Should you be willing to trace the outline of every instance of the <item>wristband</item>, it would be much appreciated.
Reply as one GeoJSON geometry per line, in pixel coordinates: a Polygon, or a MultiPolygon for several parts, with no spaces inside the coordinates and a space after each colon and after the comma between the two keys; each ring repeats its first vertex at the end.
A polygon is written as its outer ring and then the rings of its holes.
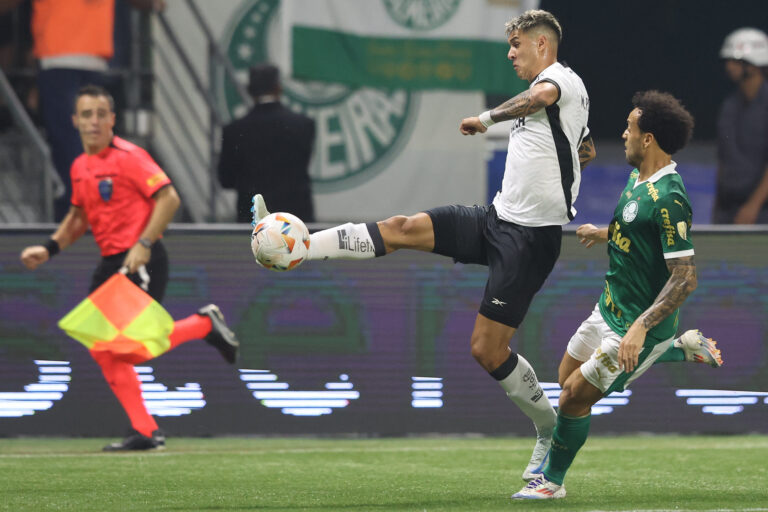
{"type": "Polygon", "coordinates": [[[491,117],[491,115],[490,110],[482,113],[478,116],[481,123],[487,128],[495,124],[495,122],[491,117]]]}
{"type": "Polygon", "coordinates": [[[43,245],[46,248],[49,254],[49,257],[53,257],[60,252],[60,246],[58,242],[50,237],[43,245]]]}
{"type": "Polygon", "coordinates": [[[151,249],[152,245],[152,243],[149,238],[144,237],[138,239],[137,243],[148,249],[151,249]]]}

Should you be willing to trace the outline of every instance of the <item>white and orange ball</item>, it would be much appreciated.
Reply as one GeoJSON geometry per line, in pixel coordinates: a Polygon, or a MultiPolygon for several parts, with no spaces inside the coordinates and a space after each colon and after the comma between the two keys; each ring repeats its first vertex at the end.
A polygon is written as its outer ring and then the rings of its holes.
{"type": "Polygon", "coordinates": [[[288,213],[279,212],[270,214],[258,221],[251,235],[251,246],[254,257],[257,263],[267,269],[280,272],[294,269],[307,258],[310,241],[308,227],[297,217],[288,213]]]}

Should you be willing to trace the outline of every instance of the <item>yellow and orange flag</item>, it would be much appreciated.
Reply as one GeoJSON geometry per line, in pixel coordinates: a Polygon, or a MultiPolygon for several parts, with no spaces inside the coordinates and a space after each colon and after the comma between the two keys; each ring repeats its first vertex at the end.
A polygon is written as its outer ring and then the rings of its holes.
{"type": "Polygon", "coordinates": [[[170,314],[155,300],[121,273],[117,273],[98,288],[58,322],[58,326],[70,336],[80,342],[92,352],[109,351],[118,359],[135,364],[147,361],[168,351],[170,347],[169,336],[174,327],[174,322],[170,314]]]}

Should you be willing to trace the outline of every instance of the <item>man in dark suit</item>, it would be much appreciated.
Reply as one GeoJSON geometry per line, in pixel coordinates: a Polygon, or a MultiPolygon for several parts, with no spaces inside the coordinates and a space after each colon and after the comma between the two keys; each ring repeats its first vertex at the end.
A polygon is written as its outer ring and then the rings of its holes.
{"type": "Polygon", "coordinates": [[[219,165],[219,178],[223,188],[234,188],[237,192],[237,222],[250,222],[252,218],[250,210],[252,196],[259,192],[274,211],[282,211],[294,214],[306,222],[314,222],[314,213],[308,168],[315,135],[314,119],[295,113],[280,103],[281,89],[278,70],[274,65],[263,64],[251,68],[248,89],[256,104],[248,114],[224,127],[221,155],[219,165]]]}

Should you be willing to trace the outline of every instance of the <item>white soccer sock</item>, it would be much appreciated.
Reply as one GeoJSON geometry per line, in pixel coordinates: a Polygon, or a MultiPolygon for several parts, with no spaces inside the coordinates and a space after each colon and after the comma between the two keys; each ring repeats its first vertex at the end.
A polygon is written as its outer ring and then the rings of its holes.
{"type": "Polygon", "coordinates": [[[513,371],[499,383],[509,397],[535,424],[537,431],[540,435],[550,435],[556,423],[557,415],[549,400],[539,384],[535,373],[528,361],[518,354],[518,362],[513,371]]]}
{"type": "Polygon", "coordinates": [[[349,223],[314,233],[310,235],[310,244],[307,259],[312,260],[337,259],[367,259],[384,254],[384,247],[381,235],[375,223],[367,224],[360,223],[356,224],[349,223]]]}

